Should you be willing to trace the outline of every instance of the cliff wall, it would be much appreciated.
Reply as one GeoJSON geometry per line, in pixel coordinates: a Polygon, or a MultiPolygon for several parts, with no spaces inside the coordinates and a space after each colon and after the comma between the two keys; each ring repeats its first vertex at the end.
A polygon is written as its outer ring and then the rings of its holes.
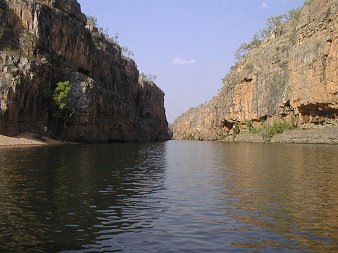
{"type": "Polygon", "coordinates": [[[80,141],[98,142],[121,141],[142,141],[163,140],[167,138],[167,123],[164,106],[164,94],[153,82],[139,81],[139,72],[134,61],[122,55],[120,46],[106,38],[97,28],[87,24],[87,18],[81,11],[79,3],[75,0],[0,0],[0,7],[0,105],[0,133],[8,135],[14,135],[27,130],[36,130],[47,125],[53,135],[57,135],[60,130],[57,121],[54,116],[54,109],[51,103],[51,95],[57,82],[68,80],[73,84],[72,96],[75,112],[68,124],[66,134],[68,139],[80,141]]]}
{"type": "Polygon", "coordinates": [[[302,128],[313,128],[324,125],[338,126],[338,43],[337,22],[338,4],[336,0],[313,0],[307,2],[302,9],[298,18],[282,23],[272,31],[271,36],[258,47],[253,50],[236,65],[224,79],[224,86],[220,92],[206,104],[202,105],[187,112],[177,119],[173,124],[174,138],[179,139],[199,139],[212,140],[221,139],[228,134],[235,124],[244,130],[248,124],[255,126],[259,126],[277,121],[286,122],[302,128]]]}

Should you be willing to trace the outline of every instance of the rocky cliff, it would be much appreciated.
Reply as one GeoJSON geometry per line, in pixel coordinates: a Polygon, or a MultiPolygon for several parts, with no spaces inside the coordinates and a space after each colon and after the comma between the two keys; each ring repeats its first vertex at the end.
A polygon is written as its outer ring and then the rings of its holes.
{"type": "Polygon", "coordinates": [[[230,72],[224,79],[224,86],[217,96],[207,103],[185,113],[174,122],[174,139],[196,139],[215,140],[225,138],[236,124],[243,131],[249,127],[258,127],[278,121],[302,128],[314,128],[325,125],[338,126],[338,26],[337,22],[338,4],[337,0],[312,0],[306,2],[301,10],[293,12],[292,17],[280,23],[272,30],[270,35],[257,47],[252,50],[232,68],[230,72]]]}
{"type": "Polygon", "coordinates": [[[133,60],[123,56],[119,45],[110,40],[95,27],[88,25],[86,16],[82,13],[79,3],[75,0],[0,0],[0,134],[15,135],[22,131],[31,130],[37,131],[44,126],[48,126],[49,133],[56,136],[60,133],[60,122],[55,117],[55,109],[51,101],[51,95],[57,83],[68,80],[72,85],[72,101],[74,108],[74,113],[68,124],[66,134],[68,139],[79,141],[98,142],[121,141],[142,141],[163,140],[167,138],[167,123],[164,106],[164,93],[151,81],[139,81],[139,72],[133,60]]]}

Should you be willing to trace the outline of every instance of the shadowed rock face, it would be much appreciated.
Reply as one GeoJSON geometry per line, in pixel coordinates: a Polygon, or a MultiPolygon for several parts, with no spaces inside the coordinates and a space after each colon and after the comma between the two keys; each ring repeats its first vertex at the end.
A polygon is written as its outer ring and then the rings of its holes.
{"type": "Polygon", "coordinates": [[[286,22],[274,31],[271,37],[265,41],[231,70],[224,80],[224,86],[220,93],[209,102],[187,112],[176,120],[173,126],[174,138],[179,139],[185,138],[204,139],[221,139],[232,127],[235,122],[245,129],[245,123],[251,121],[254,126],[278,120],[295,123],[300,128],[309,128],[325,124],[338,126],[338,48],[337,21],[338,5],[336,0],[313,0],[305,4],[297,22],[286,22]]]}
{"type": "Polygon", "coordinates": [[[164,103],[164,94],[153,82],[139,82],[139,73],[134,61],[121,55],[121,48],[116,44],[108,40],[94,27],[86,26],[87,18],[81,11],[79,3],[75,0],[0,0],[0,7],[0,70],[0,134],[15,135],[22,131],[31,130],[37,130],[43,126],[48,126],[51,132],[57,134],[58,128],[50,98],[57,82],[68,80],[73,84],[72,96],[75,109],[75,113],[69,123],[67,130],[67,137],[72,140],[94,142],[125,141],[144,141],[163,140],[168,138],[167,130],[168,126],[165,114],[164,103]]]}

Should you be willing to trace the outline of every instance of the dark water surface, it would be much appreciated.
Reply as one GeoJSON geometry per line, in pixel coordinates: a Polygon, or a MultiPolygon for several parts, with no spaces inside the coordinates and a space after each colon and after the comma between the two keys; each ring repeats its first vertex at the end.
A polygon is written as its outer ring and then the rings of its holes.
{"type": "Polygon", "coordinates": [[[338,252],[338,146],[316,145],[251,144],[171,141],[166,143],[144,144],[82,145],[68,146],[24,148],[0,148],[0,252],[217,252],[338,252]]]}

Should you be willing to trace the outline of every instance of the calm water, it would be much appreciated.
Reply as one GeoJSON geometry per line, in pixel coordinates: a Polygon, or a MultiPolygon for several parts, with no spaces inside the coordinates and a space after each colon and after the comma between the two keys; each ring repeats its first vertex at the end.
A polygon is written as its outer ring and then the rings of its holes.
{"type": "Polygon", "coordinates": [[[171,141],[165,143],[143,144],[82,145],[74,146],[23,148],[0,148],[0,252],[217,252],[338,252],[338,146],[309,145],[251,144],[171,141]]]}

